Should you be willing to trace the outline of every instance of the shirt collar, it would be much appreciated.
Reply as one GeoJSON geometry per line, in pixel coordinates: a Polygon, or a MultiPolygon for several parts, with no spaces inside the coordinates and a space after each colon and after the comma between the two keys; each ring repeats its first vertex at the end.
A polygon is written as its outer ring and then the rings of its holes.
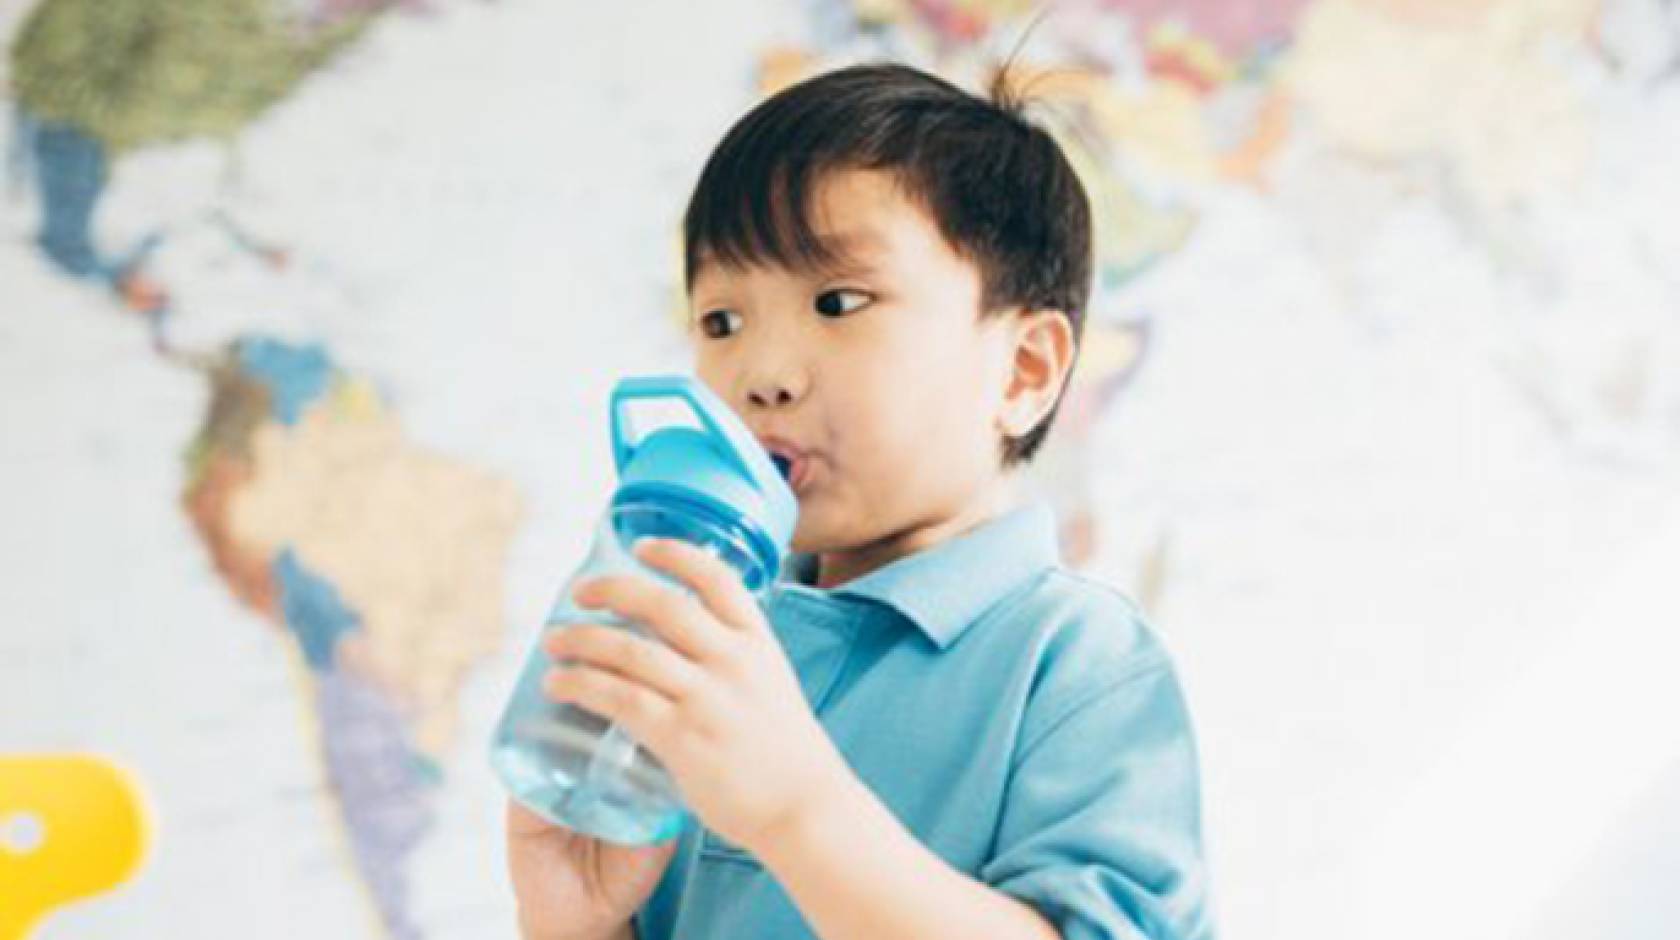
{"type": "MultiPolygon", "coordinates": [[[[1056,565],[1060,561],[1054,513],[1046,502],[1037,498],[943,542],[894,561],[856,579],[822,592],[833,596],[869,599],[895,609],[922,630],[941,650],[947,647],[988,609],[1031,576],[1056,565]]],[[[780,578],[782,586],[795,585],[814,591],[817,556],[794,552],[785,563],[780,578]]]]}

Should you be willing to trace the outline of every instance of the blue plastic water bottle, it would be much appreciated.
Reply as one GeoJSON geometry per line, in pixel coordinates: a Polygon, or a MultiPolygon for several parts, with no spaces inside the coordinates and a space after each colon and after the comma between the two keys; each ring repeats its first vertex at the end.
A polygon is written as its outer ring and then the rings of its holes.
{"type": "Polygon", "coordinates": [[[650,536],[682,539],[707,549],[739,573],[747,589],[762,602],[786,552],[797,518],[797,500],[775,464],[734,413],[699,382],[681,375],[623,379],[611,395],[610,428],[619,484],[596,531],[591,553],[562,590],[535,642],[493,738],[491,762],[515,799],[552,822],[618,844],[649,844],[681,834],[689,815],[668,772],[622,728],[582,708],[548,699],[540,688],[543,674],[555,664],[541,645],[541,636],[554,626],[602,622],[659,641],[648,628],[602,611],[586,611],[571,604],[571,589],[579,580],[617,572],[638,571],[687,591],[686,587],[639,563],[629,551],[638,539],[650,536]],[[632,441],[627,407],[637,400],[674,400],[688,405],[699,426],[668,425],[632,441]]]}

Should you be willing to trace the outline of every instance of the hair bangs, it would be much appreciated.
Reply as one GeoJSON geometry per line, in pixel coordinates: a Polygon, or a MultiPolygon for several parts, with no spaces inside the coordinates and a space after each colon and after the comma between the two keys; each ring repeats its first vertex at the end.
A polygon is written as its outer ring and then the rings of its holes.
{"type": "Polygon", "coordinates": [[[837,168],[831,156],[798,144],[802,128],[770,113],[760,125],[741,128],[744,132],[726,140],[705,170],[685,220],[685,282],[690,289],[703,265],[714,263],[732,267],[772,265],[803,271],[824,270],[844,260],[839,249],[821,237],[812,219],[816,209],[816,190],[825,176],[837,168]]]}

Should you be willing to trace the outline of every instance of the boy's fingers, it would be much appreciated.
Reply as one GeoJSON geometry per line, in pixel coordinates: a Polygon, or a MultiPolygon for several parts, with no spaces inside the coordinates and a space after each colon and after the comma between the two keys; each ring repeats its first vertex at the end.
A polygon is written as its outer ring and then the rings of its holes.
{"type": "Polygon", "coordinates": [[[675,706],[671,701],[654,691],[606,671],[585,667],[558,667],[548,671],[543,678],[543,692],[551,699],[570,703],[619,724],[638,742],[659,754],[663,750],[664,736],[670,725],[675,706]]]}
{"type": "Polygon", "coordinates": [[[545,649],[552,658],[575,661],[609,670],[658,692],[675,701],[682,701],[694,690],[700,677],[698,667],[668,645],[639,636],[624,629],[584,624],[552,629],[543,639],[545,649]]]}
{"type": "Polygon", "coordinates": [[[510,796],[507,800],[505,817],[507,829],[510,835],[520,836],[546,835],[557,827],[541,816],[528,809],[510,796]]]}
{"type": "Polygon", "coordinates": [[[638,542],[635,548],[636,556],[651,567],[668,574],[689,586],[713,615],[725,624],[738,629],[753,630],[763,626],[763,615],[751,593],[747,590],[740,575],[722,560],[697,546],[675,539],[648,538],[638,542]]]}
{"type": "Polygon", "coordinates": [[[616,574],[583,582],[573,592],[573,600],[583,607],[608,609],[622,618],[647,626],[673,647],[692,660],[707,661],[717,649],[717,638],[707,634],[707,627],[712,618],[698,600],[644,575],[616,574]]]}

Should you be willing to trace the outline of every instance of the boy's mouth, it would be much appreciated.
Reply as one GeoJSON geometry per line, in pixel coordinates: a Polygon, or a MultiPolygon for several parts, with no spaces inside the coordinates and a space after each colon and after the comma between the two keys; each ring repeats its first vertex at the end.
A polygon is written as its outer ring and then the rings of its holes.
{"type": "Polygon", "coordinates": [[[760,441],[766,449],[776,469],[797,495],[801,494],[808,484],[810,472],[810,457],[795,446],[777,438],[765,438],[760,441]]]}
{"type": "Polygon", "coordinates": [[[810,474],[810,459],[806,456],[800,455],[792,458],[784,457],[779,457],[778,461],[785,461],[785,467],[782,474],[796,496],[802,496],[809,486],[810,474]]]}

